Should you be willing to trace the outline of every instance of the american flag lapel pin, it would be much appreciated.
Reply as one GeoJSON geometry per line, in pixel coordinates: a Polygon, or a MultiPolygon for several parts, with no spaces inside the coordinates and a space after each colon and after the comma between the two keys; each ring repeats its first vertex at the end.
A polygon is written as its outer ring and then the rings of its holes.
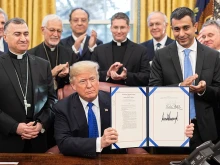
{"type": "Polygon", "coordinates": [[[105,112],[108,112],[108,109],[105,109],[105,112]]]}

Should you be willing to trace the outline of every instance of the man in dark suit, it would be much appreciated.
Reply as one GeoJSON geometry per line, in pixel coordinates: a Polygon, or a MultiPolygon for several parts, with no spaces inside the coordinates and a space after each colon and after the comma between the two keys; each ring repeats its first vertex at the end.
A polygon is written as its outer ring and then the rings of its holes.
{"type": "Polygon", "coordinates": [[[70,50],[60,45],[59,44],[62,31],[63,27],[62,21],[60,17],[54,14],[52,14],[44,17],[42,24],[41,30],[44,37],[44,42],[33,48],[28,51],[29,53],[37,56],[49,61],[51,69],[52,75],[54,77],[55,81],[55,89],[58,89],[64,87],[64,85],[69,84],[69,65],[71,65],[75,62],[77,61],[77,56],[70,50]]]}
{"type": "Polygon", "coordinates": [[[70,25],[72,30],[72,35],[68,37],[61,40],[60,44],[68,48],[72,51],[77,55],[79,56],[79,59],[80,61],[85,60],[91,60],[91,56],[94,50],[94,48],[104,43],[101,40],[97,39],[97,33],[93,30],[92,29],[91,36],[87,35],[86,30],[87,32],[89,20],[89,15],[88,11],[82,8],[74,8],[71,12],[69,16],[70,25]]]}
{"type": "Polygon", "coordinates": [[[51,109],[56,100],[56,96],[53,87],[53,83],[49,63],[42,59],[27,53],[27,51],[29,44],[29,33],[28,28],[24,20],[19,18],[14,18],[5,23],[4,39],[8,43],[9,49],[8,53],[0,56],[0,74],[1,78],[0,85],[0,137],[0,152],[11,152],[15,153],[24,152],[45,152],[47,149],[46,136],[47,138],[47,129],[50,125],[52,112],[51,109]]]}
{"type": "Polygon", "coordinates": [[[110,94],[103,91],[99,91],[99,78],[98,71],[99,67],[97,63],[90,61],[83,61],[75,63],[71,66],[70,71],[70,82],[73,88],[76,92],[68,97],[61,100],[53,107],[55,114],[55,126],[54,124],[55,134],[54,134],[58,147],[62,154],[67,155],[76,156],[91,157],[95,157],[97,153],[125,153],[125,150],[110,150],[109,144],[110,145],[117,142],[118,136],[117,131],[110,127],[111,123],[110,118],[111,114],[110,101],[110,94]],[[93,127],[90,122],[91,120],[93,121],[93,127]]]}
{"type": "Polygon", "coordinates": [[[148,85],[148,83],[150,72],[149,60],[147,54],[147,49],[144,47],[131,41],[126,37],[130,29],[128,16],[126,14],[119,12],[112,16],[111,21],[111,31],[113,36],[113,40],[109,43],[96,47],[92,56],[92,60],[98,62],[100,69],[100,81],[105,82],[109,82],[119,84],[124,84],[130,86],[144,86],[148,85]]]}
{"type": "Polygon", "coordinates": [[[4,33],[4,26],[6,22],[8,19],[7,15],[4,11],[4,10],[0,8],[0,55],[4,53],[5,51],[5,53],[8,52],[8,45],[5,41],[3,37],[4,33]]]}
{"type": "Polygon", "coordinates": [[[166,35],[166,30],[168,23],[166,15],[164,13],[157,11],[158,12],[154,12],[150,13],[147,19],[147,21],[148,27],[153,38],[153,39],[147,41],[140,44],[146,47],[148,51],[148,55],[151,62],[152,61],[155,55],[155,51],[158,49],[162,48],[168,45],[174,41],[166,35]]]}
{"type": "Polygon", "coordinates": [[[153,61],[152,66],[151,74],[149,82],[149,86],[189,86],[190,90],[190,119],[195,125],[193,137],[190,141],[190,146],[192,150],[199,145],[208,140],[215,140],[217,136],[215,121],[213,113],[213,108],[217,102],[217,96],[220,83],[220,72],[219,53],[216,51],[200,44],[195,38],[195,33],[197,30],[197,25],[193,11],[190,9],[185,7],[181,7],[174,10],[171,15],[171,24],[174,36],[176,41],[164,48],[158,50],[153,61]]]}

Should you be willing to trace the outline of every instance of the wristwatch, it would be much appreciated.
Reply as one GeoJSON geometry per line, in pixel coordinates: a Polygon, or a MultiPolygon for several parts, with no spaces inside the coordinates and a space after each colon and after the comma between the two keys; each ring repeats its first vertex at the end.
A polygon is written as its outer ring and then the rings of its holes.
{"type": "Polygon", "coordinates": [[[45,131],[45,129],[44,129],[42,124],[42,129],[39,131],[43,134],[45,131]]]}

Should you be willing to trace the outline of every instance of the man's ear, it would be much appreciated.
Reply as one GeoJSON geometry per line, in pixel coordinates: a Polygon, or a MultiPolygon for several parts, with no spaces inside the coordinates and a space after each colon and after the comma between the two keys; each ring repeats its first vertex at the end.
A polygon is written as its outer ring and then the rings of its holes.
{"type": "Polygon", "coordinates": [[[74,84],[72,83],[70,84],[72,88],[76,91],[76,88],[74,84]]]}

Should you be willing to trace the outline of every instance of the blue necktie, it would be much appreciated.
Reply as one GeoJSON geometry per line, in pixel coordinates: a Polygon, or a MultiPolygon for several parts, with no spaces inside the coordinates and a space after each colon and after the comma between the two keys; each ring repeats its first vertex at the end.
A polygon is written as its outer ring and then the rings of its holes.
{"type": "MultiPolygon", "coordinates": [[[[185,56],[184,61],[184,80],[188,77],[193,75],[192,67],[191,64],[190,60],[189,55],[191,51],[190,49],[185,49],[184,52],[185,56]]],[[[195,110],[194,97],[194,93],[191,93],[190,91],[190,119],[196,118],[195,117],[195,110]]]]}
{"type": "Polygon", "coordinates": [[[160,49],[161,44],[159,43],[155,44],[157,45],[156,50],[160,49]]]}
{"type": "Polygon", "coordinates": [[[82,52],[83,50],[80,45],[79,51],[79,55],[82,56],[82,52]]]}
{"type": "Polygon", "coordinates": [[[89,109],[88,110],[88,118],[89,134],[89,138],[94,138],[99,137],[97,122],[95,115],[92,109],[93,103],[89,102],[88,105],[89,109]]]}

